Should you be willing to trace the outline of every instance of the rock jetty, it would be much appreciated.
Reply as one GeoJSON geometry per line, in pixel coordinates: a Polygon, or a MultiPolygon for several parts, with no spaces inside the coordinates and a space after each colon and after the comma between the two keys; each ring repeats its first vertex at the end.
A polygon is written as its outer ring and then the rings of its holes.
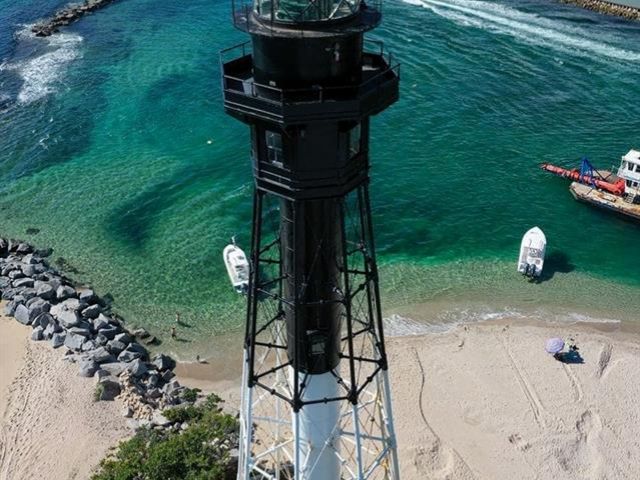
{"type": "Polygon", "coordinates": [[[630,20],[640,21],[640,8],[619,4],[601,0],[560,0],[561,3],[572,4],[603,14],[618,16],[630,20]]]}
{"type": "Polygon", "coordinates": [[[143,329],[129,331],[122,320],[111,312],[109,302],[99,296],[90,288],[79,286],[50,266],[45,258],[52,251],[38,250],[26,242],[0,238],[0,296],[7,302],[4,313],[19,322],[32,328],[31,337],[33,341],[49,342],[53,349],[66,349],[65,360],[77,364],[80,376],[96,378],[96,400],[114,400],[117,396],[123,405],[123,415],[131,419],[131,427],[149,426],[159,428],[176,428],[160,413],[167,407],[193,402],[193,395],[174,378],[175,360],[164,354],[150,355],[144,345],[152,342],[156,339],[143,329]]]}
{"type": "Polygon", "coordinates": [[[116,0],[85,0],[84,3],[75,4],[71,4],[59,11],[51,18],[43,21],[33,26],[31,30],[37,37],[48,37],[55,33],[59,32],[59,27],[66,26],[78,20],[84,16],[92,12],[102,8],[116,0]]]}

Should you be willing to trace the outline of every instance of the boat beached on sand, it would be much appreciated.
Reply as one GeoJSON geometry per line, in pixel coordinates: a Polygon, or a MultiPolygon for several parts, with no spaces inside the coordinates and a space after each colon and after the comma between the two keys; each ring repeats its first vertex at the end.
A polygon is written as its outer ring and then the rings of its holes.
{"type": "Polygon", "coordinates": [[[249,263],[244,251],[237,246],[234,239],[232,239],[232,243],[227,245],[223,251],[223,257],[227,272],[232,285],[235,289],[237,293],[246,293],[249,285],[249,263]]]}
{"type": "Polygon", "coordinates": [[[542,230],[538,227],[534,227],[527,231],[523,237],[521,244],[520,253],[518,261],[518,271],[524,275],[531,278],[538,278],[542,273],[546,248],[546,238],[542,230]]]}

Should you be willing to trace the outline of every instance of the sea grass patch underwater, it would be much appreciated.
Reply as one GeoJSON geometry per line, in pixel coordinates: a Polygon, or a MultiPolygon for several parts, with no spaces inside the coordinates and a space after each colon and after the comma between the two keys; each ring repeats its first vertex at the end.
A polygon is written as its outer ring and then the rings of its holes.
{"type": "MultiPolygon", "coordinates": [[[[430,301],[455,306],[466,301],[491,309],[571,309],[578,313],[609,311],[616,318],[633,318],[640,285],[640,257],[632,252],[640,240],[639,226],[573,202],[564,180],[543,175],[537,165],[544,161],[574,166],[585,153],[599,167],[608,168],[638,140],[639,122],[633,114],[640,89],[635,79],[640,62],[640,26],[551,1],[410,0],[386,2],[383,26],[373,33],[402,63],[401,101],[373,121],[371,145],[372,203],[385,312],[430,301]],[[536,224],[546,232],[554,262],[544,283],[528,285],[514,271],[521,234],[536,224]]],[[[242,248],[249,249],[252,183],[247,128],[222,112],[217,51],[248,38],[231,27],[228,2],[120,1],[47,39],[33,39],[27,26],[62,7],[60,0],[0,2],[0,232],[51,248],[75,270],[74,276],[114,298],[114,308],[131,323],[145,326],[165,340],[161,347],[182,356],[206,355],[223,347],[229,335],[240,334],[246,301],[230,287],[221,257],[222,250],[234,234],[242,248]],[[176,342],[168,337],[178,311],[182,315],[176,342]]]]}

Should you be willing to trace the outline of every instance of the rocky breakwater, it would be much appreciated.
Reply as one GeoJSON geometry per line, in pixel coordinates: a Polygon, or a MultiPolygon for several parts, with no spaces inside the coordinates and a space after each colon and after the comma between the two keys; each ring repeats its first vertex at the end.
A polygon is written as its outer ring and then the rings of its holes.
{"type": "Polygon", "coordinates": [[[45,258],[51,251],[37,251],[28,243],[0,238],[0,293],[3,300],[7,300],[4,313],[32,329],[31,340],[50,343],[53,349],[66,349],[65,360],[77,363],[80,376],[96,378],[96,400],[114,400],[117,396],[123,405],[123,415],[130,418],[132,428],[143,426],[162,428],[174,428],[161,413],[164,408],[194,401],[193,392],[181,386],[174,377],[175,361],[162,353],[151,357],[143,344],[153,343],[156,339],[143,329],[128,331],[122,319],[112,313],[108,301],[98,296],[92,289],[76,285],[68,278],[49,266],[45,258]]]}
{"type": "Polygon", "coordinates": [[[560,0],[561,3],[572,4],[603,14],[618,16],[630,20],[640,21],[640,8],[599,0],[560,0]]]}
{"type": "Polygon", "coordinates": [[[84,16],[90,13],[106,6],[116,0],[85,0],[84,3],[75,4],[71,4],[54,14],[52,18],[45,20],[33,26],[31,31],[37,36],[42,37],[46,37],[58,32],[60,27],[68,25],[78,20],[84,16]]]}

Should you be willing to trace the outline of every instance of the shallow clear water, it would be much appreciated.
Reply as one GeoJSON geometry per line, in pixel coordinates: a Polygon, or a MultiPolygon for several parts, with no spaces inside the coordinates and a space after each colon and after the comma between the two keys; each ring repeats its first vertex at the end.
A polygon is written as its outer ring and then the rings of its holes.
{"type": "MultiPolygon", "coordinates": [[[[640,98],[640,26],[549,1],[410,0],[386,2],[384,26],[372,33],[403,63],[401,100],[372,123],[372,197],[386,313],[406,312],[432,323],[491,316],[493,312],[564,312],[569,320],[577,315],[638,321],[640,226],[572,201],[566,181],[543,174],[537,166],[543,160],[573,166],[586,154],[602,169],[619,163],[619,157],[639,142],[640,120],[635,112],[640,98]],[[521,234],[534,224],[543,228],[549,241],[548,280],[538,285],[528,284],[514,272],[521,234]]],[[[229,287],[220,254],[231,235],[248,248],[249,237],[251,178],[246,127],[222,113],[217,51],[246,39],[231,24],[229,2],[121,0],[50,39],[33,39],[25,26],[66,3],[58,1],[0,1],[0,233],[24,238],[56,249],[53,258],[63,257],[80,272],[76,276],[115,297],[117,309],[129,320],[166,335],[177,310],[191,327],[182,334],[186,342],[167,347],[181,352],[210,351],[242,326],[244,303],[229,287]],[[41,229],[37,235],[26,235],[26,228],[41,229]]]]}

